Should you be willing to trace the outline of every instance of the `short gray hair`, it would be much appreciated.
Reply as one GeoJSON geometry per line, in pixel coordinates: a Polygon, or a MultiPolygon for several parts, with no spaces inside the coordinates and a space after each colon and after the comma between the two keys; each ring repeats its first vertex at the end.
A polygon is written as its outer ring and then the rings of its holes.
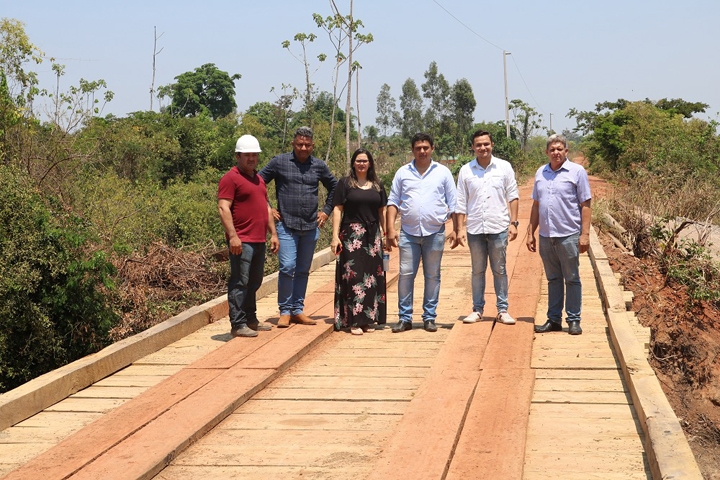
{"type": "Polygon", "coordinates": [[[548,150],[550,145],[554,143],[562,143],[567,150],[568,146],[568,143],[566,137],[560,134],[552,134],[554,135],[550,135],[547,139],[546,146],[546,150],[548,150]]]}
{"type": "Polygon", "coordinates": [[[311,128],[306,126],[303,126],[296,129],[294,137],[302,136],[303,137],[313,138],[313,132],[311,128]]]}

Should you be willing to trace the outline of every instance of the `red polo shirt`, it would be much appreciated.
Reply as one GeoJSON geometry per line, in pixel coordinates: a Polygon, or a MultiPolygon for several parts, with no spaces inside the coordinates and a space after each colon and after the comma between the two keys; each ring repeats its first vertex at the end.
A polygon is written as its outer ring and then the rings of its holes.
{"type": "Polygon", "coordinates": [[[220,180],[218,188],[218,199],[232,200],[231,210],[234,226],[240,241],[254,243],[265,243],[268,225],[268,200],[266,186],[264,180],[255,171],[252,177],[246,175],[240,172],[237,166],[233,166],[220,180]]]}

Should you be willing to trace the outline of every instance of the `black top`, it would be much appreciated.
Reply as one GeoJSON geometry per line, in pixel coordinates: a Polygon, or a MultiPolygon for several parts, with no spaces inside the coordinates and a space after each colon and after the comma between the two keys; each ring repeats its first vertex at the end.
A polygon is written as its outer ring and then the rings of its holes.
{"type": "Polygon", "coordinates": [[[387,196],[384,188],[381,183],[379,192],[373,187],[368,189],[354,188],[349,188],[349,179],[346,177],[339,181],[335,189],[334,196],[333,206],[339,205],[343,205],[343,217],[342,224],[346,224],[359,222],[364,224],[377,223],[379,222],[378,210],[387,204],[387,196]]]}

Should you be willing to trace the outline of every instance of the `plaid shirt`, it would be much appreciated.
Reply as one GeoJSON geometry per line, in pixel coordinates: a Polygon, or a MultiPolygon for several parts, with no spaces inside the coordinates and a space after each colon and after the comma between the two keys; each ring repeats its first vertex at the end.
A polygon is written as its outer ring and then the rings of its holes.
{"type": "Polygon", "coordinates": [[[302,231],[317,229],[318,201],[318,187],[321,182],[327,190],[327,199],[322,210],[328,217],[332,211],[333,193],[337,182],[326,163],[311,155],[306,162],[300,163],[295,157],[293,152],[288,152],[275,157],[258,173],[268,184],[275,179],[277,204],[284,224],[289,228],[302,231]]]}

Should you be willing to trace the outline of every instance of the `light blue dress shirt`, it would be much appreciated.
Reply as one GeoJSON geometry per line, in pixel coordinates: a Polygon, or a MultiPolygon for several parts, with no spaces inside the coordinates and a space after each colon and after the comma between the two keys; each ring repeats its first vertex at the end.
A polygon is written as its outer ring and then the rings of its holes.
{"type": "Polygon", "coordinates": [[[581,204],[592,198],[587,173],[583,167],[566,159],[559,169],[553,172],[548,163],[538,169],[535,176],[532,198],[539,202],[539,235],[545,237],[565,237],[580,232],[582,227],[581,204]]]}
{"type": "Polygon", "coordinates": [[[397,207],[401,217],[401,228],[407,234],[415,236],[424,236],[431,235],[440,231],[456,207],[456,189],[452,175],[448,168],[432,160],[430,165],[423,175],[419,174],[414,160],[408,164],[401,167],[395,174],[388,199],[388,206],[393,205],[397,207]]]}

